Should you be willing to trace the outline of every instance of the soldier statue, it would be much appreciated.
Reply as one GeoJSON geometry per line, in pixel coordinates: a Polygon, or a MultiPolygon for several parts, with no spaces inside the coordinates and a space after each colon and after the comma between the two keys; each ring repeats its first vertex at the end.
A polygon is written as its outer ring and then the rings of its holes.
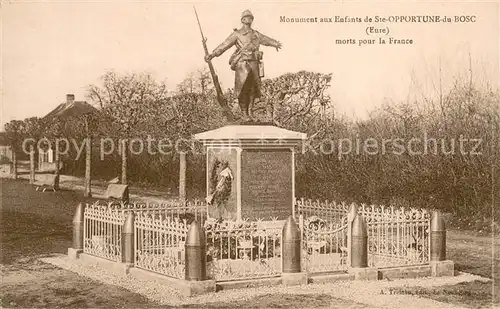
{"type": "Polygon", "coordinates": [[[241,18],[242,26],[240,29],[234,29],[233,33],[211,53],[205,56],[205,60],[208,62],[213,58],[221,55],[232,46],[236,46],[236,50],[230,58],[229,64],[235,73],[235,84],[234,91],[238,101],[242,114],[242,121],[253,121],[253,105],[256,99],[261,98],[261,77],[263,77],[263,68],[262,57],[263,53],[259,49],[260,45],[276,47],[277,52],[283,45],[278,41],[266,36],[251,28],[254,17],[249,10],[245,10],[242,14],[241,18]]]}

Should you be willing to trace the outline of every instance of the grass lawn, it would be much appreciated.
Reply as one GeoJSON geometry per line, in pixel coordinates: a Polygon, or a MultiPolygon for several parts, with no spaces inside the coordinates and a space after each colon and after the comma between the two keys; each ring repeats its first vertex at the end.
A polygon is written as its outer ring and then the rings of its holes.
{"type": "Polygon", "coordinates": [[[468,231],[449,231],[447,234],[447,257],[454,261],[456,270],[475,274],[490,278],[494,278],[500,282],[500,238],[497,236],[493,241],[492,237],[484,236],[476,236],[474,232],[468,231]],[[492,248],[495,252],[495,259],[492,259],[492,248]]]}
{"type": "Polygon", "coordinates": [[[438,301],[467,306],[471,308],[485,308],[492,305],[500,306],[500,240],[498,237],[493,241],[492,237],[482,236],[476,236],[474,232],[468,231],[447,231],[447,258],[454,261],[455,265],[455,270],[474,274],[493,279],[495,282],[486,282],[476,281],[438,287],[428,288],[403,288],[393,289],[394,293],[408,294],[431,298],[438,301]],[[492,258],[492,247],[495,251],[495,259],[492,258]]]}
{"type": "Polygon", "coordinates": [[[35,191],[35,187],[24,180],[11,180],[1,179],[2,188],[0,198],[2,202],[2,255],[0,259],[0,264],[10,264],[19,258],[34,256],[51,253],[65,253],[72,240],[72,219],[78,202],[92,202],[96,200],[89,198],[85,199],[81,192],[66,191],[52,192],[41,192],[35,191]]]}

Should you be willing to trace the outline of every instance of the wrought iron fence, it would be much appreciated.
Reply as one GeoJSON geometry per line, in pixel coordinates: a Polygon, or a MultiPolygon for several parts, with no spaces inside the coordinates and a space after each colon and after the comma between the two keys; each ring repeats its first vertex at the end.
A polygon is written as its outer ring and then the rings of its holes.
{"type": "Polygon", "coordinates": [[[370,206],[362,205],[358,212],[363,215],[367,224],[368,240],[368,262],[370,267],[392,267],[397,266],[425,264],[429,262],[430,252],[430,213],[423,209],[411,209],[377,206],[370,206]]]}
{"type": "MultiPolygon", "coordinates": [[[[185,243],[189,227],[193,220],[201,221],[205,228],[207,248],[207,271],[210,278],[220,281],[280,276],[282,268],[282,221],[218,221],[207,218],[206,206],[204,202],[195,201],[186,203],[174,202],[166,204],[132,204],[116,203],[86,205],[84,213],[84,252],[96,256],[119,262],[122,260],[122,227],[128,213],[132,211],[135,215],[135,256],[134,263],[136,267],[177,278],[185,278],[185,243]]],[[[430,213],[422,209],[410,209],[390,207],[361,205],[357,211],[366,220],[368,236],[368,266],[377,268],[424,264],[429,262],[430,252],[430,213]]],[[[350,219],[347,215],[349,207],[345,203],[321,202],[301,199],[297,201],[295,209],[302,235],[302,266],[310,273],[345,271],[349,268],[350,219]]]]}
{"type": "Polygon", "coordinates": [[[306,219],[317,220],[321,220],[327,222],[329,225],[330,223],[337,224],[341,224],[347,215],[349,209],[349,205],[342,203],[337,203],[333,201],[326,201],[322,202],[318,200],[314,201],[310,199],[306,200],[302,198],[295,201],[295,213],[297,218],[301,215],[306,219]]]}
{"type": "Polygon", "coordinates": [[[205,202],[198,200],[182,202],[180,201],[174,200],[167,203],[142,203],[138,202],[134,203],[116,203],[110,204],[110,206],[124,211],[132,211],[137,214],[142,213],[152,215],[160,215],[165,218],[169,216],[173,221],[176,217],[179,221],[186,220],[189,224],[195,220],[203,224],[207,218],[207,205],[205,202]]]}
{"type": "Polygon", "coordinates": [[[189,226],[186,220],[180,220],[161,213],[144,213],[138,212],[135,218],[135,244],[136,252],[134,264],[136,267],[173,277],[183,279],[185,275],[185,242],[189,226]]]}
{"type": "Polygon", "coordinates": [[[323,220],[300,217],[299,218],[299,226],[302,232],[302,267],[310,273],[317,273],[341,271],[347,271],[349,266],[348,261],[348,226],[347,217],[344,217],[340,224],[329,223],[323,220]]]}
{"type": "Polygon", "coordinates": [[[276,221],[258,221],[254,222],[242,221],[238,222],[228,221],[218,222],[210,219],[205,222],[205,228],[207,247],[207,269],[208,275],[216,280],[221,281],[256,278],[273,277],[281,274],[282,266],[281,258],[282,238],[282,224],[276,221]]]}
{"type": "Polygon", "coordinates": [[[125,217],[123,212],[107,205],[102,205],[98,203],[93,204],[87,204],[84,211],[84,242],[83,251],[86,253],[114,261],[121,262],[121,242],[122,228],[125,217]]]}

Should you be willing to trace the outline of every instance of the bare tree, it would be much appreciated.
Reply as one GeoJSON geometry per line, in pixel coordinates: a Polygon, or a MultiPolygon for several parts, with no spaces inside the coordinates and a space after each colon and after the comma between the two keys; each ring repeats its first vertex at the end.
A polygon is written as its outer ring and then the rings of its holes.
{"type": "Polygon", "coordinates": [[[180,94],[200,94],[205,95],[209,89],[212,84],[212,80],[208,69],[204,68],[189,73],[177,86],[177,92],[180,94]]]}
{"type": "Polygon", "coordinates": [[[42,136],[44,130],[43,123],[41,119],[37,117],[32,117],[24,120],[25,134],[27,138],[31,138],[35,141],[29,144],[30,154],[30,182],[34,182],[35,178],[35,155],[36,151],[34,145],[42,136]]]}
{"type": "Polygon", "coordinates": [[[21,148],[22,143],[25,129],[25,125],[23,121],[13,120],[5,125],[5,129],[7,140],[8,140],[12,150],[12,170],[13,178],[16,179],[18,178],[18,165],[17,154],[21,148]]]}
{"type": "MultiPolygon", "coordinates": [[[[303,71],[292,73],[285,74],[276,78],[263,80],[263,97],[256,107],[255,113],[260,113],[265,112],[272,121],[279,126],[288,127],[292,127],[303,130],[307,127],[310,127],[314,122],[319,123],[321,119],[329,121],[334,118],[333,107],[332,102],[327,90],[330,86],[332,74],[326,74],[303,71]]],[[[318,134],[318,132],[312,132],[312,134],[318,134]]],[[[317,128],[319,131],[324,129],[317,128]]]]}
{"type": "Polygon", "coordinates": [[[127,184],[127,161],[128,145],[127,138],[131,138],[134,131],[134,127],[148,119],[154,118],[155,114],[158,111],[153,107],[166,99],[168,95],[165,83],[155,81],[153,77],[149,74],[126,74],[120,75],[114,72],[109,72],[102,76],[102,86],[90,85],[88,88],[88,96],[92,101],[101,106],[103,112],[116,122],[115,124],[118,129],[119,137],[123,139],[120,144],[121,148],[122,163],[121,184],[127,184]]]}

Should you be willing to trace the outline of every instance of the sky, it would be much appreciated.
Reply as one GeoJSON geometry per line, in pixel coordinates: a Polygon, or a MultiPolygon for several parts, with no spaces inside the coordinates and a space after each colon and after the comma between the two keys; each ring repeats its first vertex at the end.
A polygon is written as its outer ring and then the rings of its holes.
{"type": "MultiPolygon", "coordinates": [[[[2,88],[0,129],[9,120],[45,115],[65,100],[66,93],[75,94],[77,100],[86,100],[85,90],[88,85],[101,83],[99,79],[108,69],[118,72],[149,72],[159,80],[165,80],[171,90],[191,72],[206,66],[198,28],[192,5],[196,5],[210,51],[223,41],[240,23],[241,12],[249,8],[255,16],[253,28],[283,43],[283,48],[278,52],[273,48],[263,47],[266,78],[273,78],[285,73],[306,70],[334,74],[329,91],[338,113],[351,117],[365,118],[370,110],[381,105],[386,97],[395,101],[406,100],[410,94],[422,93],[434,95],[440,67],[443,88],[447,89],[457,74],[466,74],[471,60],[474,78],[498,86],[499,74],[499,9],[497,3],[434,2],[318,2],[281,1],[237,2],[208,1],[195,3],[160,1],[125,2],[107,1],[3,1],[1,8],[2,88]],[[280,17],[333,17],[337,15],[344,17],[419,15],[476,15],[476,23],[280,23],[280,17]],[[347,45],[335,44],[337,39],[379,38],[413,39],[413,45],[347,45]],[[389,29],[389,35],[366,35],[367,26],[389,29]]],[[[232,88],[235,77],[227,64],[231,51],[213,60],[223,88],[232,88]]]]}

